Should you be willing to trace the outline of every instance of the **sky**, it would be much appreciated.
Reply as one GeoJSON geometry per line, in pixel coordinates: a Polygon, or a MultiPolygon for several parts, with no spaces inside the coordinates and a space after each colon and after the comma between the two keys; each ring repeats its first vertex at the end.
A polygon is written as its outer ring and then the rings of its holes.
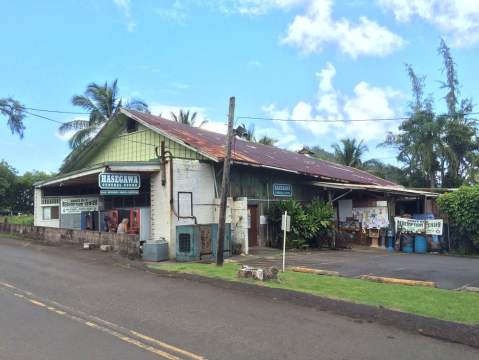
{"type": "MultiPolygon", "coordinates": [[[[463,97],[479,98],[477,62],[479,42],[479,0],[139,0],[26,0],[18,1],[0,0],[2,45],[0,49],[0,97],[12,96],[27,107],[67,111],[82,111],[71,104],[71,96],[83,93],[88,83],[118,80],[121,95],[124,99],[139,98],[147,102],[152,112],[166,116],[180,108],[195,111],[208,122],[204,128],[225,133],[229,96],[236,96],[236,116],[309,120],[305,122],[286,122],[237,118],[236,123],[254,124],[257,137],[267,135],[278,140],[277,146],[292,150],[317,145],[331,151],[331,145],[346,137],[364,140],[369,149],[364,159],[373,158],[395,164],[395,150],[377,146],[383,142],[388,131],[397,131],[400,121],[344,122],[350,119],[397,118],[407,115],[410,98],[410,85],[405,69],[405,63],[412,64],[417,73],[426,77],[426,93],[433,94],[437,111],[444,111],[441,64],[437,51],[441,37],[450,45],[456,63],[463,97]]],[[[59,135],[57,123],[30,116],[25,119],[26,130],[24,140],[10,133],[5,118],[0,117],[0,156],[21,173],[31,170],[56,172],[69,151],[67,135],[59,135]]],[[[70,121],[82,115],[42,114],[59,121],[70,121]]]]}

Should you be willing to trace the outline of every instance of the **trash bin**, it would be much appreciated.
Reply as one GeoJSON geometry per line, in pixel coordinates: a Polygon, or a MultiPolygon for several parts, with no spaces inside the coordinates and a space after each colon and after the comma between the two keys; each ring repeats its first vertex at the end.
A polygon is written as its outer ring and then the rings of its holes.
{"type": "Polygon", "coordinates": [[[402,234],[400,240],[401,238],[401,247],[403,252],[408,253],[413,253],[414,251],[414,237],[411,235],[406,234],[402,234]]]}
{"type": "Polygon", "coordinates": [[[426,253],[427,251],[427,241],[425,236],[421,235],[416,235],[415,238],[414,247],[414,251],[417,253],[426,253]]]}
{"type": "Polygon", "coordinates": [[[164,261],[169,259],[168,243],[164,240],[157,241],[148,241],[143,244],[143,260],[156,262],[160,261],[164,261]]]}

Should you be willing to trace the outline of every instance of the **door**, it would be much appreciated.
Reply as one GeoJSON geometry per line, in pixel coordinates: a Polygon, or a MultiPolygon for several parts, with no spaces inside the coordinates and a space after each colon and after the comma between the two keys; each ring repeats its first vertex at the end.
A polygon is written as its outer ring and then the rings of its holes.
{"type": "Polygon", "coordinates": [[[248,237],[248,245],[249,247],[253,247],[258,246],[257,232],[258,228],[257,215],[257,206],[248,206],[248,218],[249,222],[248,237]]]}

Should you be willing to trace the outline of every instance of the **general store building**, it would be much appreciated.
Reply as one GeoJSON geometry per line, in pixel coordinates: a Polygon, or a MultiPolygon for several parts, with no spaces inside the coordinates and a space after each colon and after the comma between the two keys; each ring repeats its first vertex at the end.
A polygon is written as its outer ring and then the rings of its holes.
{"type": "MultiPolygon", "coordinates": [[[[117,223],[126,217],[129,221],[129,231],[139,233],[141,241],[163,240],[169,243],[169,258],[187,260],[215,254],[219,206],[219,196],[226,140],[224,135],[178,123],[145,113],[122,109],[121,116],[108,122],[88,145],[72,152],[65,161],[61,174],[35,185],[35,225],[96,231],[113,231],[117,223]]],[[[292,198],[305,202],[317,197],[333,202],[337,212],[338,227],[348,227],[348,223],[362,208],[375,208],[382,217],[377,225],[384,226],[398,211],[428,212],[428,201],[434,194],[422,191],[409,190],[360,170],[271,146],[235,139],[233,146],[232,165],[227,212],[228,234],[227,256],[236,248],[247,254],[250,247],[275,245],[267,216],[268,210],[274,202],[292,198]]]]}

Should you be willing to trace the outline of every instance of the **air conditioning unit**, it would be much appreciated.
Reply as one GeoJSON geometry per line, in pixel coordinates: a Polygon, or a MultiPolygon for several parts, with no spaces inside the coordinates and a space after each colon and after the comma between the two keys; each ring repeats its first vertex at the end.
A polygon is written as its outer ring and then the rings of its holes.
{"type": "MultiPolygon", "coordinates": [[[[218,230],[218,224],[203,224],[199,225],[182,225],[176,227],[176,261],[197,261],[209,258],[214,259],[216,257],[218,230]]],[[[226,224],[225,235],[224,254],[225,258],[231,256],[231,228],[230,224],[226,224]]]]}

